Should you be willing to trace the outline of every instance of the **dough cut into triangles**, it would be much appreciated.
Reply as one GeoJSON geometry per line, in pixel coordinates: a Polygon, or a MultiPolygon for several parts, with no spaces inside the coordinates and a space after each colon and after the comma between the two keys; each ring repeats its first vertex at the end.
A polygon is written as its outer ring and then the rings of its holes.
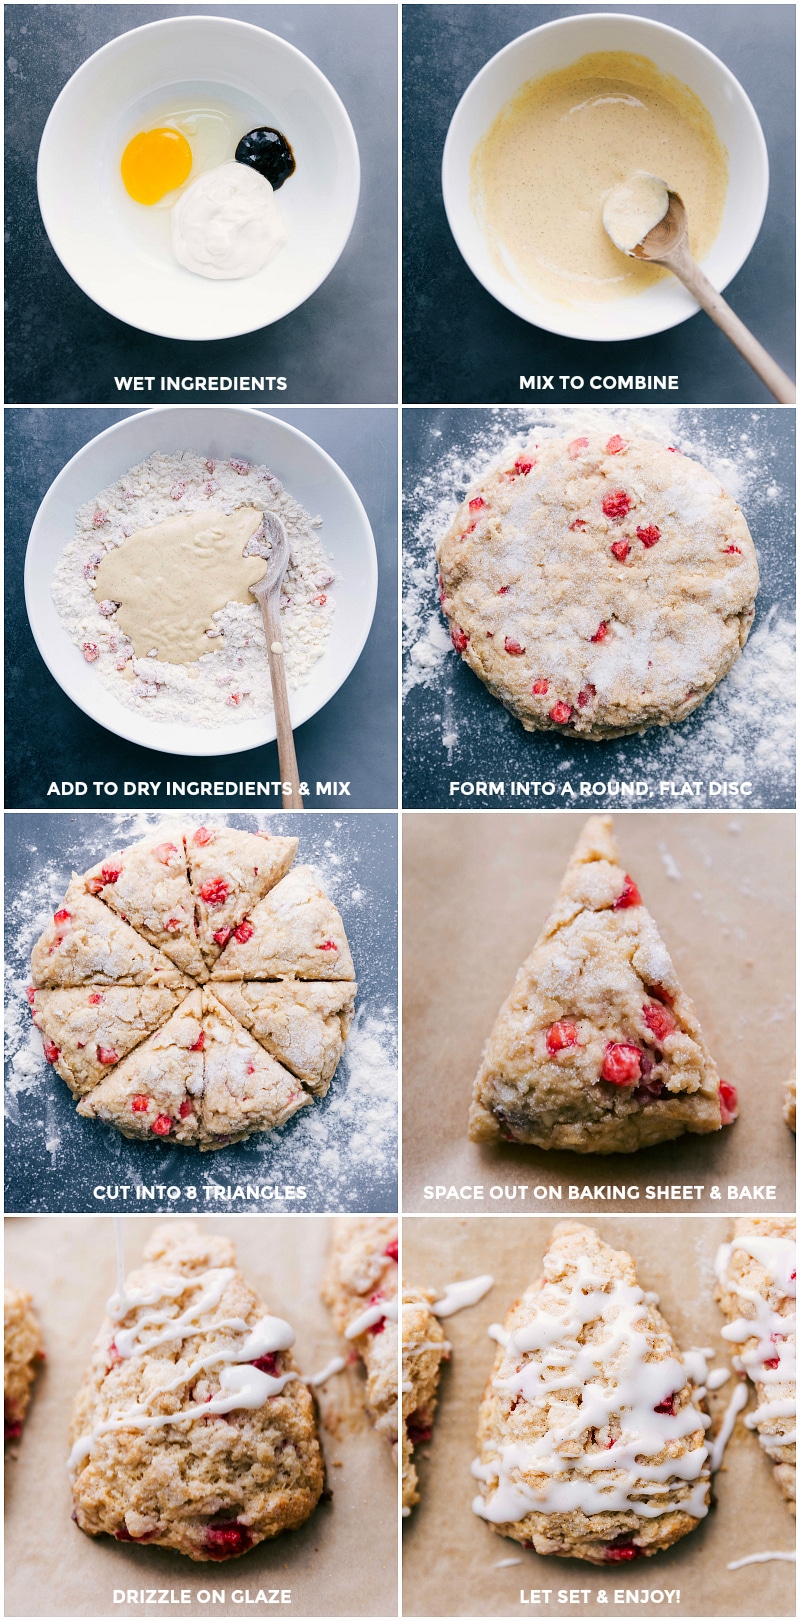
{"type": "Polygon", "coordinates": [[[702,1034],[694,1006],[682,989],[665,944],[632,879],[621,867],[610,816],[586,821],[543,930],[495,1021],[474,1086],[469,1132],[474,1141],[509,1141],[587,1153],[627,1152],[688,1133],[707,1133],[721,1128],[720,1079],[702,1034]]]}
{"type": "Polygon", "coordinates": [[[701,1397],[663,1316],[639,1285],[632,1256],[601,1241],[593,1229],[566,1222],[558,1228],[543,1259],[543,1274],[511,1307],[480,1409],[477,1459],[472,1472],[481,1485],[472,1509],[498,1533],[545,1555],[557,1555],[607,1565],[659,1553],[696,1528],[709,1510],[710,1474],[701,1397]]]}
{"type": "Polygon", "coordinates": [[[30,997],[33,1019],[44,1040],[48,1059],[76,1097],[81,1097],[110,1075],[111,1070],[149,1035],[163,1025],[184,997],[186,992],[165,987],[137,987],[113,985],[102,989],[81,988],[31,990],[30,997]]]}
{"type": "Polygon", "coordinates": [[[73,874],[62,908],[58,909],[30,953],[33,985],[44,987],[68,987],[109,984],[162,986],[191,989],[191,981],[167,958],[104,904],[86,891],[83,878],[73,874]]]}
{"type": "Polygon", "coordinates": [[[319,980],[353,980],[353,964],[341,917],[336,907],[320,887],[312,867],[302,865],[292,869],[253,910],[248,920],[252,930],[245,941],[232,936],[212,971],[212,980],[275,979],[286,977],[319,980]]]}
{"type": "Polygon", "coordinates": [[[214,991],[219,1000],[270,1054],[301,1080],[317,1097],[325,1094],[342,1054],[352,1020],[357,985],[352,981],[319,983],[295,980],[281,981],[235,982],[214,981],[214,991]]]}
{"type": "Polygon", "coordinates": [[[186,850],[192,894],[196,909],[197,937],[205,962],[211,967],[237,927],[247,937],[246,918],[257,904],[289,871],[298,847],[298,839],[251,833],[230,827],[201,827],[186,833],[186,850]]]}
{"type": "Polygon", "coordinates": [[[202,1017],[202,991],[198,988],[191,992],[167,1022],[129,1055],[78,1105],[78,1113],[87,1118],[96,1117],[113,1125],[126,1136],[150,1140],[154,1137],[182,1144],[196,1143],[200,1140],[201,1128],[198,1112],[204,1085],[204,1065],[202,1017]]]}
{"type": "Polygon", "coordinates": [[[200,980],[207,978],[207,972],[195,929],[195,903],[189,883],[183,835],[176,832],[171,839],[165,834],[143,840],[100,862],[85,875],[84,883],[88,892],[97,896],[189,975],[200,980]]]}
{"type": "Polygon", "coordinates": [[[236,1138],[245,1137],[254,1131],[270,1131],[283,1124],[300,1109],[310,1104],[311,1099],[298,1080],[272,1058],[219,1002],[209,990],[203,992],[205,1044],[204,1093],[202,1111],[205,1146],[217,1147],[236,1138]]]}

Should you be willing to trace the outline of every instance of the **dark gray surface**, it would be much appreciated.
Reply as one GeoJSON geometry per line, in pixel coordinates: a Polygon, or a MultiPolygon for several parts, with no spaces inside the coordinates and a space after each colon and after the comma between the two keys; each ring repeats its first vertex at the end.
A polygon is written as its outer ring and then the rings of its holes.
{"type": "Polygon", "coordinates": [[[73,868],[83,872],[102,853],[143,835],[142,821],[94,813],[6,815],[6,991],[11,1010],[6,1095],[5,1154],[6,1209],[15,1212],[202,1210],[392,1211],[396,1209],[396,1134],[382,1130],[382,1152],[375,1151],[369,1116],[388,1107],[369,1092],[375,1054],[363,1042],[378,1044],[393,1064],[397,1024],[397,817],[390,815],[329,816],[298,813],[232,817],[235,826],[298,836],[298,861],[313,862],[340,910],[351,947],[359,989],[351,1039],[326,1097],[276,1131],[212,1153],[127,1140],[112,1128],[77,1115],[71,1093],[43,1057],[21,1090],[14,1084],[13,1057],[19,1043],[12,1030],[19,1020],[23,1046],[31,1029],[24,988],[30,977],[29,951],[65,891],[73,868]],[[305,1186],[305,1199],[221,1197],[207,1203],[203,1188],[211,1185],[305,1186]],[[136,1201],[135,1188],[153,1183],[198,1188],[198,1196],[136,1201]],[[129,1196],[100,1201],[93,1196],[94,1186],[130,1186],[129,1196]]]}
{"type": "MultiPolygon", "coordinates": [[[[424,403],[506,403],[539,397],[560,403],[564,395],[519,390],[519,374],[559,375],[678,374],[681,388],[670,400],[717,403],[767,401],[772,397],[704,313],[649,339],[603,344],[569,340],[531,326],[496,302],[473,276],[459,252],[448,227],[441,194],[441,157],[448,127],[459,98],[485,63],[511,40],[540,24],[579,13],[582,7],[509,5],[411,5],[404,5],[403,84],[404,128],[404,401],[424,403]]],[[[721,58],[747,91],[761,120],[769,153],[771,184],[766,216],[756,246],[724,295],[740,317],[787,371],[794,375],[794,62],[795,8],[790,5],[681,5],[629,6],[616,4],[598,8],[650,18],[688,33],[721,58]]],[[[567,396],[570,401],[614,399],[664,400],[664,394],[593,392],[588,386],[567,396]]]]}
{"type": "MultiPolygon", "coordinates": [[[[138,747],[106,730],[82,712],[58,686],[39,655],[25,613],[23,589],[24,557],[31,525],[48,486],[75,452],[109,425],[133,413],[100,409],[6,410],[6,807],[11,808],[52,808],[53,800],[46,797],[51,780],[161,780],[161,793],[144,801],[135,796],[128,803],[169,806],[163,786],[167,777],[271,781],[279,778],[277,744],[217,759],[185,759],[138,747]],[[31,723],[31,716],[48,716],[47,727],[31,723]]],[[[270,412],[306,433],[333,457],[352,482],[364,504],[374,532],[379,566],[378,604],[368,641],[352,673],[329,703],[295,732],[300,775],[308,781],[350,780],[348,808],[391,808],[397,804],[397,614],[396,415],[394,410],[321,408],[270,412]]],[[[310,795],[307,806],[327,808],[333,801],[310,795]]],[[[227,805],[252,803],[234,796],[227,805]]]]}
{"type": "MultiPolygon", "coordinates": [[[[777,723],[774,707],[794,694],[794,664],[784,670],[762,647],[762,626],[793,622],[795,590],[794,411],[778,407],[764,410],[684,410],[679,415],[688,439],[698,439],[722,476],[716,459],[726,455],[757,471],[741,504],[755,542],[761,577],[754,625],[740,662],[709,698],[680,726],[652,727],[643,735],[592,743],[548,732],[526,733],[455,653],[448,653],[431,682],[410,688],[403,705],[403,803],[405,808],[525,809],[650,808],[794,808],[795,770],[786,761],[790,750],[773,747],[777,723]],[[639,799],[617,799],[613,789],[578,794],[579,783],[647,782],[650,792],[639,799]],[[505,797],[451,795],[450,782],[505,782],[505,797]],[[745,799],[712,798],[709,781],[751,780],[754,791],[745,799]],[[510,797],[511,781],[556,782],[556,794],[510,797]],[[684,783],[702,782],[702,791],[676,797],[660,791],[662,781],[682,789],[684,783]],[[749,671],[740,702],[734,705],[732,684],[749,671]],[[559,792],[566,781],[576,786],[575,799],[559,792]]],[[[435,471],[458,457],[469,463],[486,440],[489,419],[496,450],[535,422],[535,412],[518,408],[489,414],[478,410],[406,410],[403,414],[405,591],[413,575],[426,575],[426,612],[438,612],[435,560],[430,533],[430,508],[440,494],[435,471]]],[[[467,488],[466,475],[457,500],[467,488]]]]}
{"type": "MultiPolygon", "coordinates": [[[[12,403],[141,403],[141,396],[116,392],[115,374],[285,375],[289,386],[277,403],[389,402],[397,399],[396,84],[397,33],[395,8],[377,5],[36,5],[6,7],[6,203],[7,279],[6,400],[12,403]],[[134,28],[167,17],[196,14],[231,17],[271,30],[308,55],[338,91],[354,126],[362,167],[361,198],[353,231],[340,260],[321,288],[301,307],[269,328],[234,340],[204,343],[175,342],[141,333],[100,310],[73,282],[50,247],[39,213],[35,179],[39,141],[53,103],[72,73],[104,43],[134,28]]],[[[192,402],[195,395],[153,392],[147,399],[192,402]]]]}

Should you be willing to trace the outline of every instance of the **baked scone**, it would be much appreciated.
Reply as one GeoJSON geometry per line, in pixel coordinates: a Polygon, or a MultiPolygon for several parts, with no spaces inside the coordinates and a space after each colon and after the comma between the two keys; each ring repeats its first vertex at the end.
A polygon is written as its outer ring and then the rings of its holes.
{"type": "Polygon", "coordinates": [[[792,1131],[796,1133],[796,1076],[794,1070],[786,1083],[784,1097],[783,1115],[786,1122],[792,1131]]]}
{"type": "Polygon", "coordinates": [[[4,1289],[4,1442],[13,1442],[19,1439],[29,1404],[37,1367],[44,1357],[40,1328],[34,1312],[31,1295],[6,1282],[4,1289]]]}
{"type": "Polygon", "coordinates": [[[794,1515],[796,1499],[796,1252],[795,1223],[790,1217],[741,1217],[734,1222],[733,1241],[720,1247],[716,1261],[717,1284],[716,1297],[728,1322],[721,1335],[736,1348],[735,1364],[739,1363],[755,1386],[758,1404],[755,1412],[744,1417],[746,1426],[757,1429],[761,1443],[774,1465],[775,1480],[794,1515]]]}
{"type": "Polygon", "coordinates": [[[682,988],[664,942],[631,877],[621,868],[610,817],[594,816],[585,823],[545,925],[494,1024],[474,1086],[468,1133],[473,1141],[510,1141],[586,1153],[627,1152],[689,1133],[708,1133],[735,1118],[735,1090],[721,1081],[702,1034],[694,1006],[682,988]]]}
{"type": "Polygon", "coordinates": [[[587,739],[602,739],[682,720],[703,701],[739,657],[752,624],[759,577],[754,545],[741,511],[713,474],[676,450],[642,438],[597,432],[567,440],[563,437],[509,452],[470,490],[437,549],[441,601],[455,648],[491,692],[530,730],[564,730],[587,739]]]}
{"type": "Polygon", "coordinates": [[[363,1216],[335,1222],[333,1241],[321,1289],[322,1298],[330,1310],[337,1332],[345,1336],[365,1365],[365,1403],[375,1429],[397,1447],[398,1432],[398,1218],[389,1216],[363,1216]]]}
{"type": "Polygon", "coordinates": [[[85,1533],[169,1547],[198,1561],[229,1559],[284,1531],[297,1528],[311,1516],[324,1488],[324,1470],[312,1396],[300,1379],[291,1352],[295,1335],[289,1323],[272,1315],[236,1267],[233,1243],[175,1220],[157,1229],[145,1248],[143,1265],[126,1280],[124,1297],[112,1295],[72,1414],[70,1468],[76,1523],[85,1533]]]}
{"type": "Polygon", "coordinates": [[[441,1363],[449,1354],[449,1345],[438,1319],[430,1309],[436,1300],[435,1292],[404,1284],[401,1303],[402,1395],[402,1505],[405,1516],[419,1500],[418,1478],[413,1456],[414,1447],[431,1439],[437,1399],[441,1363]]]}
{"type": "Polygon", "coordinates": [[[631,1256],[602,1242],[591,1228],[565,1223],[555,1233],[543,1261],[543,1277],[529,1287],[507,1314],[504,1336],[481,1404],[475,1477],[481,1486],[472,1508],[495,1531],[543,1554],[582,1559],[600,1565],[625,1562],[666,1549],[693,1530],[709,1509],[710,1473],[704,1434],[708,1421],[666,1321],[638,1284],[631,1256]]]}
{"type": "Polygon", "coordinates": [[[326,1093],[343,1052],[352,1021],[356,990],[352,960],[341,916],[307,866],[290,871],[298,840],[224,827],[175,827],[171,838],[163,831],[94,864],[85,875],[73,875],[65,900],[32,950],[28,1001],[48,1059],[79,1101],[79,1114],[108,1122],[128,1137],[211,1150],[281,1126],[299,1110],[326,1093]]]}

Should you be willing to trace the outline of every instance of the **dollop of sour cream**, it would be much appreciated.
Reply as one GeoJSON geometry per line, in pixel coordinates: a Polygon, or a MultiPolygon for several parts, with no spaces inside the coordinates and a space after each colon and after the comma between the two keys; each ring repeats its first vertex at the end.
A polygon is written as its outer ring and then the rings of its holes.
{"type": "Polygon", "coordinates": [[[252,167],[233,161],[203,173],[185,190],[172,209],[172,246],[178,262],[191,271],[211,279],[238,279],[253,275],[266,266],[287,242],[288,234],[269,182],[252,167]]]}
{"type": "Polygon", "coordinates": [[[669,191],[664,181],[644,171],[637,171],[611,190],[605,198],[602,214],[603,226],[613,242],[623,253],[630,254],[665,215],[669,206],[669,191]]]}

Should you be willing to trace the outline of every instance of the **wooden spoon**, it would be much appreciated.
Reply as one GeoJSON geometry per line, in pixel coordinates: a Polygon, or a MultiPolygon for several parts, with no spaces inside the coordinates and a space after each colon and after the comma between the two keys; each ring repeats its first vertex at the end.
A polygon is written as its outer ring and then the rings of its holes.
{"type": "Polygon", "coordinates": [[[258,600],[261,609],[267,647],[276,725],[283,808],[303,808],[287,691],[280,623],[280,590],[290,558],[290,545],[283,523],[275,514],[264,513],[265,538],[273,544],[265,575],[250,587],[251,594],[258,600]]]}
{"type": "Polygon", "coordinates": [[[734,312],[693,259],[689,248],[686,209],[678,194],[668,189],[669,204],[665,215],[630,252],[630,256],[653,263],[662,264],[674,273],[742,355],[778,401],[788,403],[796,402],[796,389],[790,378],[778,365],[734,312]]]}

